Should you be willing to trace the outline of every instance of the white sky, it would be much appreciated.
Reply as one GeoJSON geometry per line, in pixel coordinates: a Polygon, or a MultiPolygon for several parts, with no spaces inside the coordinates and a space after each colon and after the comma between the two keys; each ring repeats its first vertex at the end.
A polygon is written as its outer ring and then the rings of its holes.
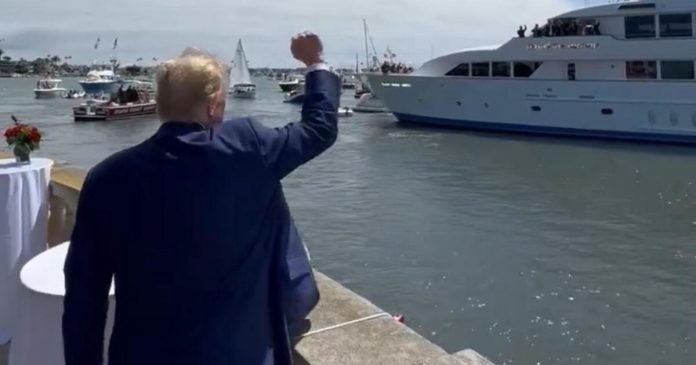
{"type": "Polygon", "coordinates": [[[138,56],[150,61],[154,57],[162,59],[176,55],[187,46],[196,46],[207,49],[228,62],[232,57],[237,38],[242,37],[251,67],[276,66],[298,66],[288,53],[289,38],[298,31],[311,30],[321,35],[324,40],[327,60],[338,67],[354,65],[355,53],[364,59],[362,19],[366,18],[378,52],[383,53],[388,45],[401,61],[418,65],[434,56],[469,47],[502,43],[514,36],[518,25],[540,23],[550,17],[585,4],[584,0],[296,0],[122,0],[111,1],[74,0],[0,0],[0,39],[5,38],[0,45],[10,56],[31,59],[49,54],[72,55],[74,62],[89,63],[95,58],[106,59],[110,56],[114,37],[119,37],[119,47],[114,53],[124,63],[133,63],[138,56]],[[93,47],[97,36],[103,39],[99,51],[95,52],[93,47]]]}

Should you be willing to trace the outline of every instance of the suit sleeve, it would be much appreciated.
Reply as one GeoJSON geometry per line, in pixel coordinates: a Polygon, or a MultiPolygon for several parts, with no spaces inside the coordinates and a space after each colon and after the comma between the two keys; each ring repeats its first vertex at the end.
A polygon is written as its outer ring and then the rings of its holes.
{"type": "Polygon", "coordinates": [[[95,185],[91,172],[85,181],[79,200],[75,224],[64,268],[66,293],[64,301],[63,330],[65,365],[93,365],[102,364],[103,358],[104,331],[108,305],[108,297],[112,279],[113,270],[112,261],[109,256],[107,223],[109,219],[107,214],[108,204],[104,198],[109,195],[101,195],[97,189],[109,190],[101,186],[95,185]]]}
{"type": "Polygon", "coordinates": [[[308,73],[306,77],[305,92],[305,99],[301,114],[301,122],[291,123],[281,128],[270,128],[250,120],[250,125],[257,138],[260,152],[269,168],[280,180],[300,166],[314,158],[329,148],[335,142],[338,132],[337,117],[340,95],[340,81],[338,76],[329,71],[317,70],[308,73]]]}

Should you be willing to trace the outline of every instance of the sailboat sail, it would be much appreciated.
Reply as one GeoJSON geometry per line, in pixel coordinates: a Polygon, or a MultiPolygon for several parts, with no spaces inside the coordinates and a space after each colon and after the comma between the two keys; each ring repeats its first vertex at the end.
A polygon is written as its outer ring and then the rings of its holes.
{"type": "Polygon", "coordinates": [[[230,71],[230,84],[231,86],[243,84],[252,85],[251,77],[243,47],[241,39],[239,39],[233,62],[232,68],[230,71]]]}

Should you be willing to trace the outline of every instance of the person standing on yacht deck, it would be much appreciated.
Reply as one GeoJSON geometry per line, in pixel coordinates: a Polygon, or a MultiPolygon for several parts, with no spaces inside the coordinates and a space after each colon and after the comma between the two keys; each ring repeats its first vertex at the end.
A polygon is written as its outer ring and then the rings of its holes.
{"type": "Polygon", "coordinates": [[[284,197],[280,180],[330,147],[338,137],[337,120],[341,83],[336,75],[328,71],[321,57],[322,44],[316,34],[298,34],[291,42],[292,55],[308,67],[301,121],[278,128],[269,128],[250,118],[223,121],[226,91],[224,64],[202,52],[190,52],[161,64],[157,76],[159,116],[164,122],[151,139],[110,157],[92,169],[84,182],[65,268],[66,291],[63,320],[65,365],[97,365],[103,363],[104,332],[110,284],[114,277],[116,302],[115,319],[108,354],[108,365],[231,365],[291,365],[291,331],[318,301],[318,293],[307,256],[284,197]]]}

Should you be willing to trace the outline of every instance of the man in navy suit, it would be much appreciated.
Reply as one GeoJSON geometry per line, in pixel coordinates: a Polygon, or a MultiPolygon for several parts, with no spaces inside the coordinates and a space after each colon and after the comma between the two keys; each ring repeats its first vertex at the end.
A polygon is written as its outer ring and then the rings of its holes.
{"type": "Polygon", "coordinates": [[[306,96],[299,122],[271,129],[250,118],[222,122],[225,105],[225,67],[209,55],[193,52],[163,63],[157,74],[159,115],[164,123],[149,140],[111,156],[91,170],[83,185],[70,247],[65,266],[66,291],[63,326],[66,365],[101,365],[109,290],[113,276],[116,296],[115,321],[108,352],[109,365],[170,365],[291,364],[291,331],[318,301],[318,294],[306,253],[287,206],[280,181],[292,171],[327,150],[336,140],[340,82],[321,60],[322,45],[316,35],[305,33],[292,38],[292,55],[307,65],[306,96]]]}

